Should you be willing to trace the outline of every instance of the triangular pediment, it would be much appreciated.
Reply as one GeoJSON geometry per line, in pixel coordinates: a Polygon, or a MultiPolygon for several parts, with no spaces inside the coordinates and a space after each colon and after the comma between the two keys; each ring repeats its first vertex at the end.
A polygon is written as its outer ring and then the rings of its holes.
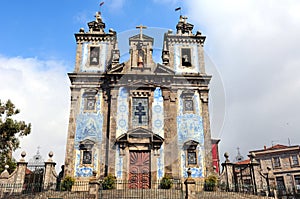
{"type": "Polygon", "coordinates": [[[86,139],[80,142],[79,143],[79,148],[82,150],[89,150],[95,145],[95,141],[94,141],[90,139],[86,139]]]}
{"type": "Polygon", "coordinates": [[[150,139],[153,135],[153,132],[147,129],[140,127],[134,129],[130,131],[128,131],[128,133],[129,137],[140,138],[144,138],[149,137],[150,139]]]}
{"type": "Polygon", "coordinates": [[[141,142],[137,140],[142,140],[146,141],[142,143],[152,144],[150,143],[152,143],[159,146],[163,143],[164,139],[160,136],[147,129],[140,127],[136,127],[138,128],[133,129],[122,135],[117,138],[116,141],[118,143],[127,143],[134,144],[135,140],[137,143],[141,143],[141,142]]]}
{"type": "Polygon", "coordinates": [[[169,74],[174,75],[175,73],[175,71],[174,71],[170,68],[166,66],[159,64],[157,64],[157,66],[154,71],[154,73],[158,73],[169,74]]]}
{"type": "Polygon", "coordinates": [[[190,140],[186,142],[185,142],[183,147],[185,148],[183,149],[190,150],[195,150],[199,144],[200,143],[194,140],[190,140]]]}
{"type": "MultiPolygon", "coordinates": [[[[144,41],[148,42],[149,41],[153,43],[154,39],[151,37],[147,35],[143,34],[142,35],[142,41],[144,41]]],[[[135,35],[129,38],[129,41],[140,41],[141,40],[140,35],[141,34],[136,34],[138,35],[135,35]]]]}

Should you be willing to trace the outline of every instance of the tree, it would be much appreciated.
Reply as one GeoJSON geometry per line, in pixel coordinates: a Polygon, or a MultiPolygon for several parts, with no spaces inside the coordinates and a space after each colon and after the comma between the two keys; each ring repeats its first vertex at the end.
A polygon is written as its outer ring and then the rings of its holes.
{"type": "Polygon", "coordinates": [[[27,124],[23,121],[18,121],[13,119],[14,115],[20,114],[20,110],[14,107],[16,106],[9,100],[3,104],[0,99],[0,174],[4,169],[4,167],[7,163],[10,167],[9,172],[13,171],[16,165],[14,160],[12,157],[12,152],[16,150],[19,147],[20,143],[19,138],[26,136],[30,134],[31,128],[31,123],[27,124]]]}

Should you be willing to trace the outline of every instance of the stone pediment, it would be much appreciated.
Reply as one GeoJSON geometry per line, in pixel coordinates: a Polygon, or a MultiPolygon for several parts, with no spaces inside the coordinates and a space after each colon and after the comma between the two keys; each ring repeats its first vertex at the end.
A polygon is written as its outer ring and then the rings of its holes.
{"type": "Polygon", "coordinates": [[[174,71],[170,68],[160,64],[157,64],[157,66],[154,71],[154,73],[160,73],[174,75],[175,73],[175,71],[174,71]]]}
{"type": "Polygon", "coordinates": [[[95,141],[94,141],[90,139],[86,139],[84,140],[80,142],[79,141],[79,146],[80,150],[89,150],[95,145],[95,141]]]}
{"type": "Polygon", "coordinates": [[[183,147],[184,147],[185,150],[195,150],[197,146],[198,144],[199,146],[199,142],[192,140],[188,140],[190,141],[185,142],[183,147]]]}
{"type": "MultiPolygon", "coordinates": [[[[153,43],[154,39],[151,37],[144,34],[142,34],[142,41],[145,42],[149,42],[153,43]]],[[[129,41],[141,41],[140,34],[136,34],[138,35],[135,35],[129,38],[129,41]]]]}
{"type": "Polygon", "coordinates": [[[126,148],[124,147],[132,145],[141,144],[151,146],[154,148],[160,148],[160,147],[164,141],[164,139],[160,136],[147,129],[140,127],[133,129],[124,134],[120,136],[116,139],[116,143],[118,143],[119,144],[121,148],[126,148]]]}

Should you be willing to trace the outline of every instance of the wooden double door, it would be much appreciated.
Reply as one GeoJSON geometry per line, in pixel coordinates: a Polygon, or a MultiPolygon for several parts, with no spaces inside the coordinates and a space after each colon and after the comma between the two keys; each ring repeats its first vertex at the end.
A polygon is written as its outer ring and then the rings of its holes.
{"type": "Polygon", "coordinates": [[[129,188],[134,189],[149,189],[151,185],[150,180],[151,176],[150,173],[150,151],[130,151],[130,155],[129,174],[129,188]]]}

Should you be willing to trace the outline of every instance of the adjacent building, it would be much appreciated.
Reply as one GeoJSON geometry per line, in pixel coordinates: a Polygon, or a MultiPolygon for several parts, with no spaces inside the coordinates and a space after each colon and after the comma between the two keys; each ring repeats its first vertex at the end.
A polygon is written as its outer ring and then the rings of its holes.
{"type": "MultiPolygon", "coordinates": [[[[300,194],[300,145],[289,146],[277,144],[271,147],[265,147],[262,149],[249,151],[249,155],[250,159],[248,159],[234,163],[223,163],[222,165],[230,171],[229,180],[232,185],[231,188],[233,190],[257,193],[262,192],[271,192],[275,189],[280,197],[289,195],[300,194]]],[[[228,181],[228,178],[222,181],[228,181]]],[[[224,176],[227,176],[224,171],[224,176]]]]}
{"type": "MultiPolygon", "coordinates": [[[[300,193],[300,145],[289,146],[277,144],[271,147],[264,147],[264,149],[249,151],[255,153],[256,159],[259,163],[259,168],[261,173],[266,177],[269,170],[274,176],[277,188],[281,194],[285,194],[285,192],[289,193],[295,191],[300,193]]],[[[266,184],[265,180],[261,177],[257,180],[261,183],[266,184]]]]}

